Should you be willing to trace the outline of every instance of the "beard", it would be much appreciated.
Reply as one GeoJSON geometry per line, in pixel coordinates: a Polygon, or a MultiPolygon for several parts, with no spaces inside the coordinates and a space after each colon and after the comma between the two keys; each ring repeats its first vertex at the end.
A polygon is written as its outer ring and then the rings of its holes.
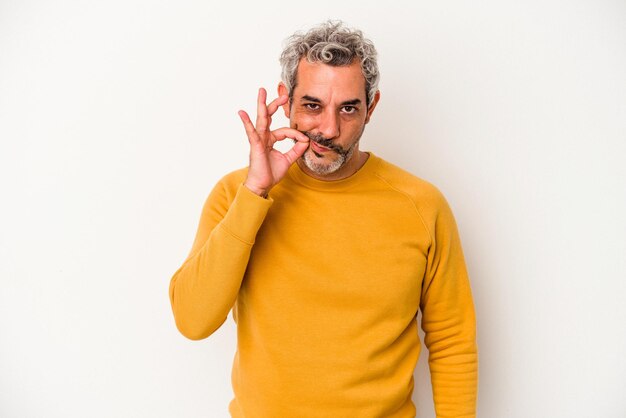
{"type": "Polygon", "coordinates": [[[309,146],[301,158],[307,168],[318,175],[327,175],[335,172],[345,165],[351,158],[358,143],[360,138],[355,141],[352,145],[345,149],[333,143],[332,140],[324,137],[320,134],[313,134],[307,131],[300,131],[303,133],[313,142],[317,143],[321,146],[329,149],[336,154],[336,158],[332,161],[328,162],[323,161],[324,157],[315,151],[309,146]]]}

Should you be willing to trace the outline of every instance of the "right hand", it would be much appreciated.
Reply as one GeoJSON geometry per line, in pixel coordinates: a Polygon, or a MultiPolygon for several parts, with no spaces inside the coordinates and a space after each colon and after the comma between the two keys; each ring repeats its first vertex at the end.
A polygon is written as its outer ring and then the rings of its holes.
{"type": "Polygon", "coordinates": [[[280,96],[266,106],[266,90],[260,87],[258,97],[256,128],[252,123],[247,113],[241,109],[238,113],[244,125],[250,145],[250,163],[247,177],[243,185],[260,196],[266,197],[272,187],[278,183],[286,174],[288,169],[297,159],[303,155],[309,145],[309,138],[301,132],[295,129],[285,127],[270,131],[271,117],[277,109],[288,101],[288,96],[280,96]],[[291,149],[284,153],[273,148],[274,143],[285,139],[290,138],[297,141],[291,149]]]}

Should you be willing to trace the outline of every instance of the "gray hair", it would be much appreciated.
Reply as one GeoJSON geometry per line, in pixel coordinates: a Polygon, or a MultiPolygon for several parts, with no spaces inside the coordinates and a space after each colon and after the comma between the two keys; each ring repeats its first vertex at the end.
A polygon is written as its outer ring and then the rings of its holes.
{"type": "Polygon", "coordinates": [[[297,69],[300,61],[304,56],[310,62],[321,62],[333,66],[344,66],[349,65],[358,57],[363,75],[365,79],[365,91],[367,108],[373,102],[374,96],[378,89],[379,73],[377,62],[377,52],[372,42],[364,37],[361,31],[345,27],[341,21],[328,21],[311,29],[307,33],[297,32],[287,39],[287,43],[280,57],[280,63],[282,67],[281,78],[289,93],[289,98],[293,99],[293,91],[297,84],[297,69]]]}

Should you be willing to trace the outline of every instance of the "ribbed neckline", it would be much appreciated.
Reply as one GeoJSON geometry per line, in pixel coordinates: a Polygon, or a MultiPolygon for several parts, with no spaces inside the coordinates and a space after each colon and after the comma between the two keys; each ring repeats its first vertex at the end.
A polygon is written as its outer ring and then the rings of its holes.
{"type": "Polygon", "coordinates": [[[295,163],[289,168],[288,174],[291,179],[300,184],[308,188],[324,191],[337,191],[344,190],[359,184],[373,174],[380,160],[381,159],[368,150],[369,156],[365,163],[357,172],[346,178],[338,180],[328,181],[315,179],[307,174],[295,163]]]}

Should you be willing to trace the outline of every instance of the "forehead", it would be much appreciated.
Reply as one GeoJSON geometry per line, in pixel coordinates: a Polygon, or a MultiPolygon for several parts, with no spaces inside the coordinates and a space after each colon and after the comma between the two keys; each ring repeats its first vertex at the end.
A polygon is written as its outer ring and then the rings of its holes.
{"type": "Polygon", "coordinates": [[[298,98],[304,95],[308,95],[324,99],[328,99],[334,97],[340,100],[346,100],[357,99],[365,100],[365,79],[362,73],[358,60],[353,61],[349,66],[332,66],[318,62],[311,63],[303,58],[298,65],[297,80],[294,95],[298,98]]]}

